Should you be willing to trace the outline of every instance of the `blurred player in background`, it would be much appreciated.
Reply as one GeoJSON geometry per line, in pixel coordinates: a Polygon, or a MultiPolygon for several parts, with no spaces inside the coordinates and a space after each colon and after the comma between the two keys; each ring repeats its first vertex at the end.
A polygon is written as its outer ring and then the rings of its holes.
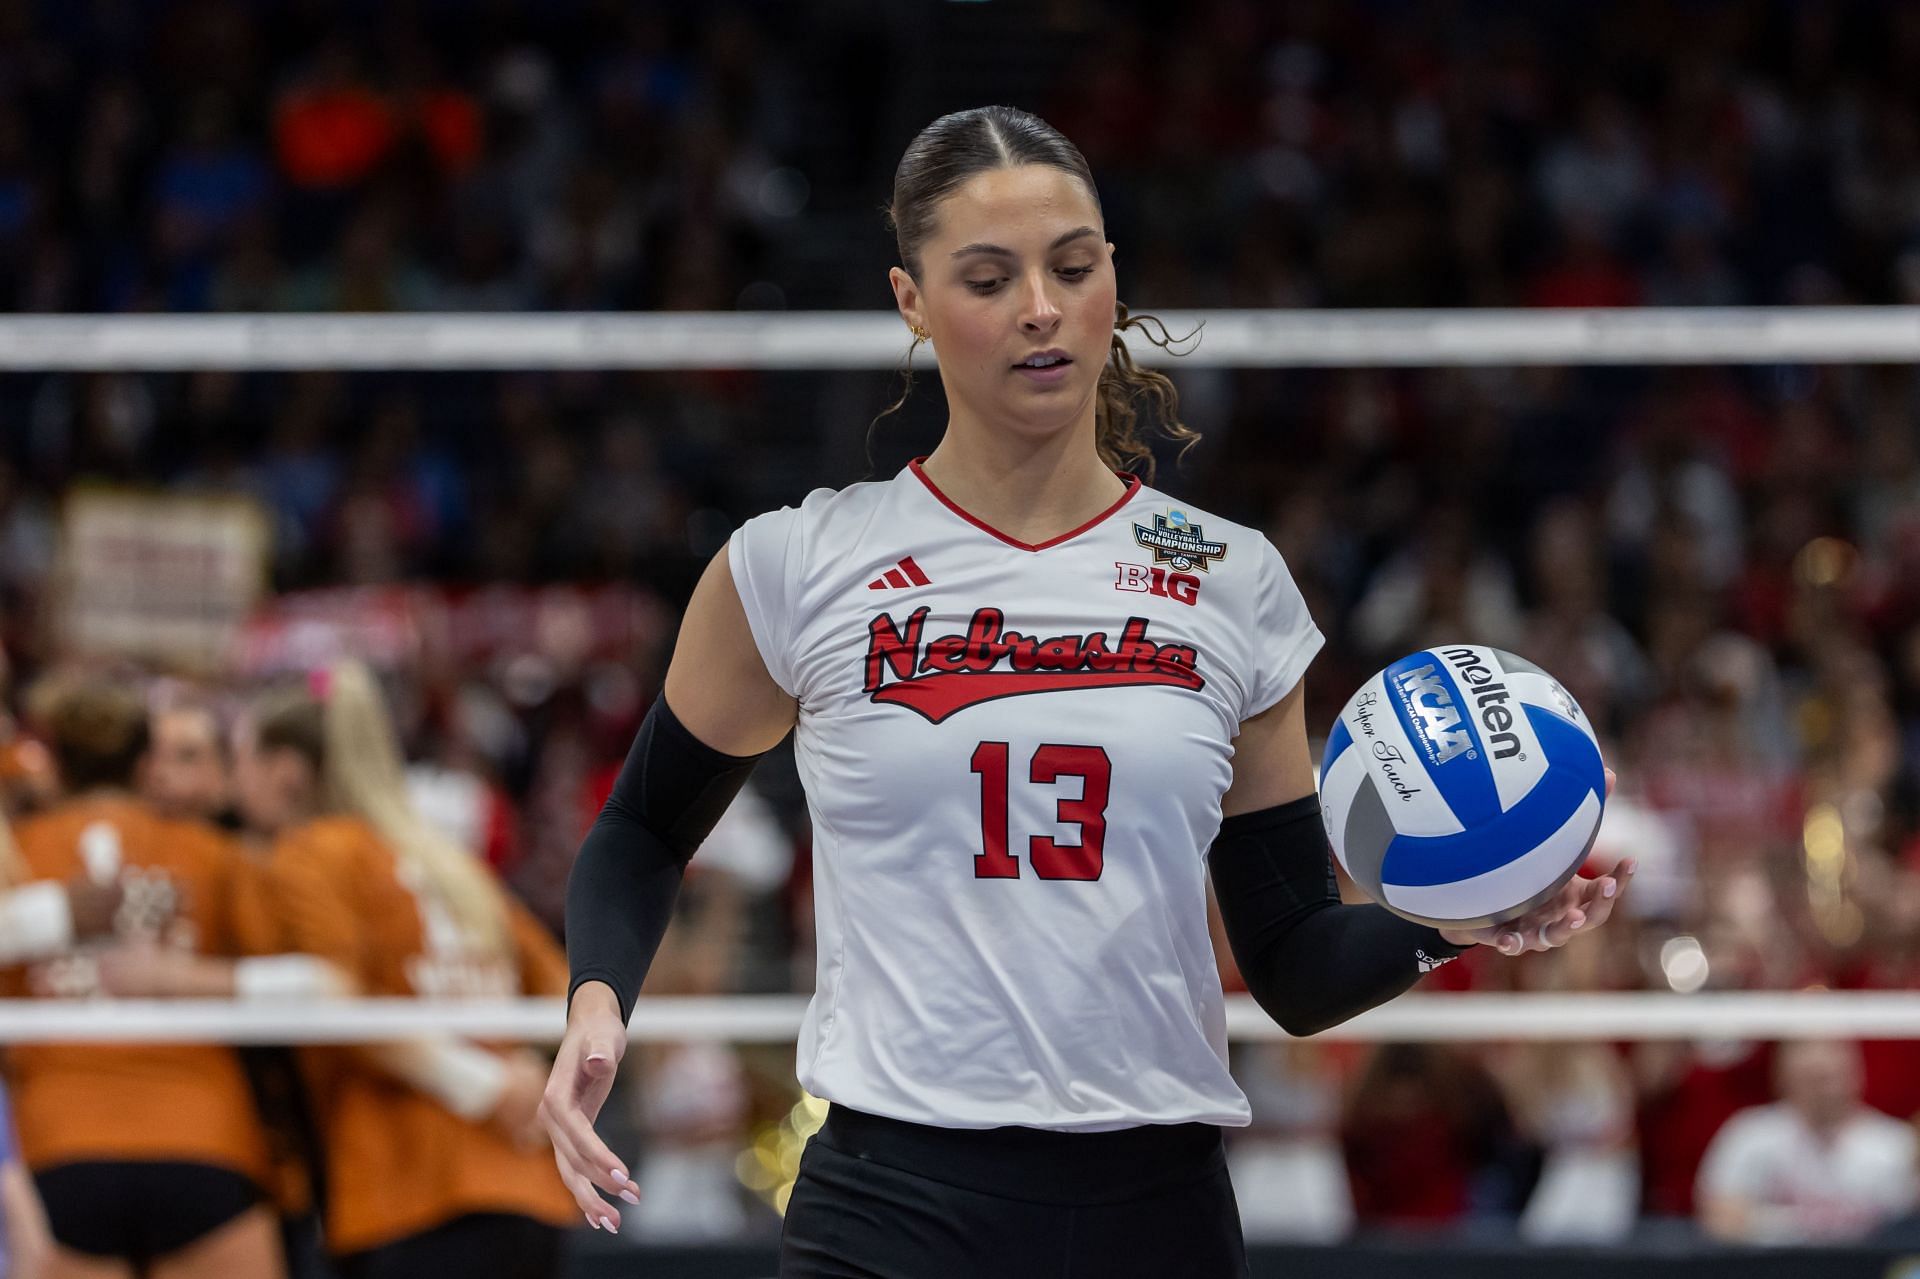
{"type": "Polygon", "coordinates": [[[195,819],[219,825],[231,815],[232,802],[228,748],[218,714],[210,703],[181,696],[170,697],[154,710],[151,719],[151,743],[140,771],[140,792],[164,816],[195,819]]]}
{"type": "MultiPolygon", "coordinates": [[[[314,691],[271,696],[258,705],[237,733],[236,792],[249,827],[275,837],[270,870],[286,938],[294,947],[337,963],[363,994],[438,999],[558,994],[565,988],[565,960],[551,938],[474,857],[420,819],[408,804],[398,743],[373,677],[349,663],[333,669],[314,691]]],[[[547,1279],[559,1271],[563,1227],[576,1219],[571,1200],[558,1178],[536,1115],[546,1062],[528,1050],[440,1039],[366,1049],[304,1049],[327,1165],[326,1243],[345,1279],[473,1274],[508,1279],[547,1279]]]]}
{"type": "MultiPolygon", "coordinates": [[[[286,1046],[249,1044],[237,1047],[268,1135],[274,1168],[273,1199],[278,1209],[291,1279],[306,1279],[322,1266],[318,1202],[320,1148],[296,1055],[286,1046]]],[[[211,698],[189,689],[163,685],[152,702],[150,746],[139,770],[140,793],[159,813],[221,825],[238,824],[233,797],[231,745],[222,719],[211,698]]],[[[224,972],[203,964],[187,970],[177,961],[138,947],[101,957],[102,984],[110,993],[126,997],[219,996],[234,993],[237,964],[279,973],[272,991],[256,990],[256,997],[345,994],[350,983],[329,965],[303,967],[287,958],[241,960],[224,972]]],[[[249,871],[264,876],[266,849],[241,830],[236,844],[249,871]]],[[[276,925],[270,944],[277,949],[281,939],[276,925]]]]}
{"type": "MultiPolygon", "coordinates": [[[[284,1273],[277,1224],[263,1197],[269,1174],[267,1144],[238,1055],[224,1045],[23,1045],[9,1052],[9,1072],[23,1158],[34,1173],[57,1244],[46,1273],[54,1279],[107,1279],[138,1274],[156,1279],[271,1279],[284,1273]]],[[[96,681],[57,688],[46,704],[47,725],[62,787],[61,801],[16,832],[27,875],[54,882],[125,880],[126,894],[113,922],[115,939],[184,954],[238,955],[259,947],[260,912],[249,909],[244,868],[231,844],[210,827],[163,818],[131,791],[147,741],[147,708],[131,690],[96,681]]],[[[81,999],[101,993],[95,952],[75,949],[9,974],[13,994],[81,999]]]]}
{"type": "MultiPolygon", "coordinates": [[[[0,1089],[0,1242],[0,1254],[5,1256],[5,1279],[43,1279],[53,1245],[45,1211],[30,1173],[20,1156],[11,1106],[4,1089],[0,1089]]],[[[23,881],[26,872],[7,819],[0,815],[0,871],[9,883],[23,881]]]]}

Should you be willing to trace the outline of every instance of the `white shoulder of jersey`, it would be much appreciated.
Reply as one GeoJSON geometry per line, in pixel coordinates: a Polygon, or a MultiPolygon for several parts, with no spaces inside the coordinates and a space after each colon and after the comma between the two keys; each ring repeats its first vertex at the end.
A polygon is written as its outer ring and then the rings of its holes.
{"type": "Polygon", "coordinates": [[[796,696],[795,678],[790,659],[792,631],[796,618],[796,601],[807,597],[820,561],[808,554],[811,547],[832,547],[848,531],[871,520],[888,495],[890,481],[868,481],[837,489],[819,488],[810,492],[798,507],[786,506],[751,518],[734,531],[728,542],[729,568],[757,644],[778,687],[796,696]]]}
{"type": "Polygon", "coordinates": [[[1207,540],[1231,548],[1209,577],[1220,586],[1231,584],[1240,596],[1235,615],[1247,629],[1251,653],[1249,680],[1241,716],[1244,720],[1268,709],[1292,691],[1325,641],[1311,617],[1306,602],[1280,552],[1260,530],[1228,519],[1143,485],[1135,497],[1136,508],[1174,511],[1188,528],[1204,528],[1207,540]],[[1245,560],[1229,559],[1240,547],[1248,548],[1245,560]],[[1251,572],[1239,572],[1250,558],[1251,572]]]}

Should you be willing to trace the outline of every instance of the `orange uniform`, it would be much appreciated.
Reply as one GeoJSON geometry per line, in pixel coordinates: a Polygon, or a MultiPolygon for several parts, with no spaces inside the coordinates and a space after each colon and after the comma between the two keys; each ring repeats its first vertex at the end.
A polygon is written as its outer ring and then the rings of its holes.
{"type": "MultiPolygon", "coordinates": [[[[214,1165],[268,1184],[267,1142],[239,1057],[226,1046],[184,1044],[19,1045],[8,1052],[14,1114],[24,1160],[36,1170],[74,1161],[180,1160],[214,1165]]],[[[17,842],[32,878],[64,881],[84,871],[103,877],[125,869],[168,882],[177,896],[177,912],[162,934],[163,941],[212,955],[235,956],[257,948],[271,931],[257,877],[231,842],[210,826],[161,818],[132,797],[105,796],[67,802],[16,827],[17,842]]],[[[8,994],[80,998],[96,992],[84,948],[5,972],[8,994]]]]}
{"type": "MultiPolygon", "coordinates": [[[[573,1224],[579,1213],[560,1180],[550,1150],[521,1151],[492,1128],[461,1119],[351,1050],[308,1050],[314,1108],[329,1166],[326,1239],[335,1254],[349,1254],[390,1243],[472,1212],[512,1213],[559,1225],[573,1224]]],[[[514,960],[479,959],[463,947],[459,933],[426,885],[409,886],[410,875],[373,828],[356,817],[327,817],[284,835],[270,859],[275,902],[289,947],[330,960],[352,975],[367,996],[490,997],[564,993],[567,977],[565,957],[545,929],[517,904],[510,905],[514,960]]]]}

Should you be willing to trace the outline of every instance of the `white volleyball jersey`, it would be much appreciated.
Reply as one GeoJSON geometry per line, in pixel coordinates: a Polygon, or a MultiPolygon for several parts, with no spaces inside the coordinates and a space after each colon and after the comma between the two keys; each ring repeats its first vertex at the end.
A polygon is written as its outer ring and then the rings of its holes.
{"type": "Polygon", "coordinates": [[[1287,694],[1323,641],[1279,555],[1261,534],[1180,503],[1134,480],[1113,508],[1043,545],[1020,544],[974,519],[941,495],[914,462],[891,480],[811,493],[800,506],[755,517],[732,535],[729,564],[758,647],[775,681],[797,699],[796,759],[812,815],[819,969],[798,1045],[798,1079],[813,1094],[870,1113],[946,1127],[1026,1126],[1091,1130],[1149,1123],[1247,1124],[1248,1104],[1227,1070],[1224,1003],[1205,916],[1205,871],[1240,723],[1287,694]]]}

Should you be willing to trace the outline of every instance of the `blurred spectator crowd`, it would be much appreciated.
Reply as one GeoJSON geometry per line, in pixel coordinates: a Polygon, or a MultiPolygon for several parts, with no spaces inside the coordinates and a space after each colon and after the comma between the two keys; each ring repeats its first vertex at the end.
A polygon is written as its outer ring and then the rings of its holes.
{"type": "MultiPolygon", "coordinates": [[[[17,310],[732,308],[883,305],[889,246],[877,212],[899,144],[936,112],[993,97],[992,62],[962,56],[1017,28],[1046,74],[1003,86],[1082,146],[1099,176],[1126,299],[1137,308],[1197,306],[1694,305],[1920,301],[1920,10],[1898,4],[1605,6],[1210,3],[1155,17],[1146,5],[949,6],[847,47],[890,54],[897,84],[823,87],[774,6],[739,6],[703,20],[653,5],[291,7],[203,1],[161,5],[0,6],[0,303],[17,310]],[[886,123],[849,131],[837,165],[806,135],[868,109],[886,123]],[[988,79],[956,87],[930,50],[988,79]]],[[[1620,782],[1602,838],[1643,863],[1624,910],[1604,932],[1546,957],[1467,956],[1428,984],[1481,990],[1911,988],[1920,974],[1920,376],[1907,366],[1657,370],[1189,371],[1175,374],[1202,446],[1160,485],[1272,536],[1331,641],[1309,676],[1310,726],[1321,732],[1360,680],[1411,647],[1460,637],[1513,650],[1556,674],[1599,726],[1620,782]]],[[[859,433],[888,390],[873,374],[199,374],[0,377],[0,635],[20,687],[69,662],[53,631],[63,494],[89,484],[251,497],[269,517],[278,610],[411,584],[458,602],[486,586],[622,588],[611,642],[569,643],[549,626],[460,654],[428,642],[395,645],[384,672],[415,767],[416,799],[555,923],[568,863],[660,678],[672,611],[731,526],[758,510],[863,476],[859,433]]],[[[1709,1043],[1603,1047],[1247,1047],[1237,1063],[1257,1112],[1234,1157],[1251,1234],[1330,1236],[1355,1228],[1481,1224],[1547,1238],[1607,1238],[1664,1219],[1758,1240],[1858,1238],[1914,1207],[1920,1046],[1709,1043]]],[[[654,990],[804,990],[812,977],[805,821],[790,768],[768,764],[750,808],[702,859],[654,990]]],[[[675,1174],[648,1191],[696,1234],[744,1229],[732,1157],[789,1102],[732,1053],[668,1048],[649,1054],[631,1112],[675,1174]]],[[[938,392],[925,387],[871,445],[884,475],[938,430],[938,392]]],[[[13,802],[31,806],[42,768],[23,722],[4,756],[13,802]]],[[[195,683],[195,705],[293,664],[274,654],[195,683]]],[[[828,33],[880,23],[854,3],[820,18],[828,33]]]]}

